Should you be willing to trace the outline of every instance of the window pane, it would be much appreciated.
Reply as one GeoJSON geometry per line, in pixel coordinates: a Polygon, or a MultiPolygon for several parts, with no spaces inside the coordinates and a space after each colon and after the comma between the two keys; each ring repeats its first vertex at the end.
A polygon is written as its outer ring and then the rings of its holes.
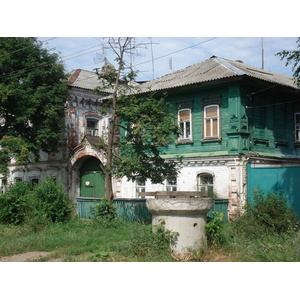
{"type": "Polygon", "coordinates": [[[210,106],[212,107],[207,107],[206,110],[206,118],[213,117],[217,117],[217,106],[210,106]]]}
{"type": "Polygon", "coordinates": [[[177,177],[173,176],[174,177],[169,177],[167,180],[167,185],[177,185],[177,177]]]}
{"type": "Polygon", "coordinates": [[[190,111],[188,110],[182,110],[184,111],[180,111],[180,121],[185,121],[190,120],[190,111]]]}
{"type": "Polygon", "coordinates": [[[299,142],[300,142],[300,131],[298,130],[296,130],[296,141],[299,142]]]}
{"type": "Polygon", "coordinates": [[[295,114],[295,117],[296,123],[300,123],[300,114],[296,113],[298,114],[295,114]]]}
{"type": "Polygon", "coordinates": [[[141,177],[137,177],[136,180],[136,185],[139,186],[145,186],[145,182],[141,177]]]}
{"type": "Polygon", "coordinates": [[[190,138],[190,122],[186,122],[186,138],[190,138]]]}
{"type": "Polygon", "coordinates": [[[184,135],[184,123],[180,123],[180,133],[183,138],[184,135]]]}
{"type": "Polygon", "coordinates": [[[214,136],[218,136],[218,120],[216,119],[214,119],[212,120],[213,124],[213,131],[212,135],[214,136]]]}
{"type": "Polygon", "coordinates": [[[210,120],[206,120],[205,123],[206,121],[206,131],[205,136],[208,136],[206,137],[211,136],[210,129],[210,120]]]}

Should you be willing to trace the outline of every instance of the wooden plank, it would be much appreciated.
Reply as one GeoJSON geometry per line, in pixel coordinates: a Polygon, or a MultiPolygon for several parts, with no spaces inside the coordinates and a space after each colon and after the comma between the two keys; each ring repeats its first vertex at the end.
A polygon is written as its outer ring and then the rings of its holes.
{"type": "Polygon", "coordinates": [[[140,192],[139,195],[143,197],[151,196],[155,196],[157,198],[164,198],[162,197],[168,198],[187,197],[199,197],[208,196],[208,193],[206,192],[192,191],[158,191],[154,192],[140,192]]]}

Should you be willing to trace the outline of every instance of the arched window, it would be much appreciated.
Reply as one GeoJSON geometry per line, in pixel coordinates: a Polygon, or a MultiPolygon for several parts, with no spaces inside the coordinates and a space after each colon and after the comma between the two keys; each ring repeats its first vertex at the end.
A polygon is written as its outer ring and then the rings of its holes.
{"type": "Polygon", "coordinates": [[[190,139],[192,138],[191,117],[191,109],[182,109],[178,111],[178,120],[180,131],[180,135],[179,139],[190,139]]]}
{"type": "Polygon", "coordinates": [[[209,105],[204,107],[204,138],[208,139],[213,138],[219,138],[219,134],[220,130],[219,131],[220,126],[219,115],[219,105],[209,105]]]}
{"type": "Polygon", "coordinates": [[[31,180],[30,181],[32,186],[35,186],[39,184],[39,178],[31,178],[31,180]]]}
{"type": "Polygon", "coordinates": [[[197,175],[197,187],[198,191],[203,192],[207,192],[209,197],[212,197],[213,195],[214,177],[212,174],[208,173],[202,173],[197,175]]]}

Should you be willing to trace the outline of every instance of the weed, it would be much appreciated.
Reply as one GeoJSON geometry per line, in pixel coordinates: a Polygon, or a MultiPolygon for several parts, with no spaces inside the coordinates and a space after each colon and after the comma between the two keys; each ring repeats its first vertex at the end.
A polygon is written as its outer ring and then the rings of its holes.
{"type": "Polygon", "coordinates": [[[214,211],[212,213],[212,217],[207,223],[205,226],[206,229],[207,241],[209,245],[215,244],[213,245],[221,245],[225,243],[225,239],[222,233],[223,225],[224,225],[223,220],[223,213],[214,211]]]}
{"type": "Polygon", "coordinates": [[[108,228],[109,227],[118,227],[119,222],[120,221],[116,219],[116,210],[113,204],[114,203],[112,203],[105,199],[103,199],[100,204],[96,204],[95,207],[91,207],[91,213],[93,217],[94,221],[98,222],[99,223],[103,226],[108,228]]]}
{"type": "Polygon", "coordinates": [[[278,233],[283,232],[293,231],[298,228],[298,219],[292,208],[287,205],[287,199],[284,193],[280,191],[276,192],[271,191],[264,195],[263,189],[259,188],[253,192],[253,196],[254,204],[249,204],[247,208],[247,214],[253,217],[256,223],[260,224],[265,226],[266,230],[278,232],[278,233]]]}

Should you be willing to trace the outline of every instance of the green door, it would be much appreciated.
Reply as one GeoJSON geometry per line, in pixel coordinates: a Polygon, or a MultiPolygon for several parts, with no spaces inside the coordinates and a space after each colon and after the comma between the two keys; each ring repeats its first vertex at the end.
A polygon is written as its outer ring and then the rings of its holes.
{"type": "Polygon", "coordinates": [[[104,197],[105,186],[104,181],[105,183],[104,175],[100,167],[100,161],[95,158],[89,158],[84,164],[80,170],[80,196],[83,197],[94,197],[99,198],[104,197]]]}

